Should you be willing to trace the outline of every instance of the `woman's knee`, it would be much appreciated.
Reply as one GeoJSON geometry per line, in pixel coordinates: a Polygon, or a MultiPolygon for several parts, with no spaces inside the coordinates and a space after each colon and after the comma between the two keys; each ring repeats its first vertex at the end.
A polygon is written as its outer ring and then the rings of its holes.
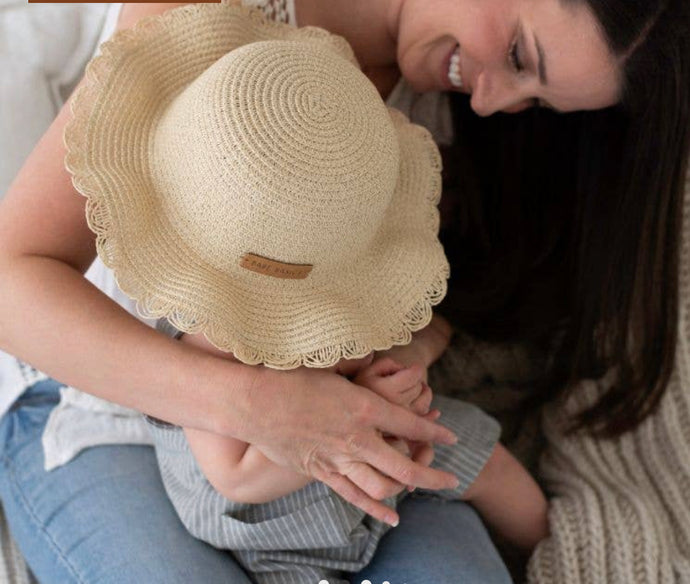
{"type": "Polygon", "coordinates": [[[12,534],[40,582],[118,583],[186,583],[190,582],[246,584],[251,582],[229,552],[218,550],[192,537],[181,524],[164,490],[152,447],[127,445],[94,447],[84,451],[69,463],[50,472],[44,471],[41,437],[48,413],[35,410],[39,405],[49,411],[52,406],[39,400],[35,394],[27,399],[0,421],[0,427],[7,430],[11,422],[12,446],[2,452],[3,470],[0,482],[0,493],[12,534]]]}

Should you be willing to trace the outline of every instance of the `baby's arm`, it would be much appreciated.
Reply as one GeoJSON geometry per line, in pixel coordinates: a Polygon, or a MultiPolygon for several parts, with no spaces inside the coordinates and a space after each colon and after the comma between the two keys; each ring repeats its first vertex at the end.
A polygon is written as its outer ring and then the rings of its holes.
{"type": "MultiPolygon", "coordinates": [[[[184,432],[195,459],[205,477],[218,492],[230,500],[240,503],[259,503],[271,501],[301,488],[313,480],[308,477],[275,463],[263,455],[258,448],[243,441],[196,429],[184,428],[184,432]]],[[[213,354],[227,359],[234,360],[233,354],[220,351],[200,335],[183,335],[181,342],[193,345],[213,354]]]]}
{"type": "MultiPolygon", "coordinates": [[[[530,550],[548,534],[547,513],[547,500],[539,487],[523,466],[498,442],[485,465],[462,497],[476,508],[486,523],[502,536],[521,549],[530,550]]],[[[433,317],[436,324],[416,333],[412,343],[383,353],[394,357],[395,361],[386,357],[380,358],[364,370],[354,379],[355,383],[371,389],[389,401],[403,405],[423,414],[429,406],[431,393],[425,383],[421,384],[414,375],[416,366],[406,369],[396,362],[400,358],[404,364],[418,363],[426,367],[439,357],[447,346],[450,335],[450,327],[439,317],[433,317]]]]}
{"type": "Polygon", "coordinates": [[[514,545],[526,551],[531,551],[537,543],[548,535],[547,511],[548,504],[545,495],[528,472],[501,444],[497,443],[492,454],[484,467],[475,480],[462,497],[474,506],[488,525],[514,545]]]}
{"type": "Polygon", "coordinates": [[[185,428],[184,432],[196,461],[203,473],[215,490],[231,501],[242,503],[263,503],[282,497],[307,485],[312,479],[273,462],[263,455],[258,448],[242,441],[195,429],[185,428]]]}

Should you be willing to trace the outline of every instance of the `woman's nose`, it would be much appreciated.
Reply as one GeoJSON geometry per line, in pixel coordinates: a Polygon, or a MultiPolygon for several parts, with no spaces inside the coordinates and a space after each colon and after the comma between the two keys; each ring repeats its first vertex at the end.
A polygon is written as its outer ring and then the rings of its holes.
{"type": "Polygon", "coordinates": [[[483,72],[478,75],[471,97],[471,107],[476,114],[483,117],[491,115],[499,111],[510,113],[517,113],[531,106],[533,100],[524,96],[513,84],[497,75],[493,75],[483,72]]]}

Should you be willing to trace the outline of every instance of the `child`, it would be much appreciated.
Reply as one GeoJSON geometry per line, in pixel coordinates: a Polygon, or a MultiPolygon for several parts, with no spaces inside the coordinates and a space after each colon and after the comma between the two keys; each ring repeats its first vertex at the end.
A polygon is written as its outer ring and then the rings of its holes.
{"type": "MultiPolygon", "coordinates": [[[[77,187],[88,197],[89,224],[97,232],[99,256],[114,270],[121,289],[138,300],[143,313],[167,318],[188,336],[182,341],[256,366],[333,368],[365,387],[420,414],[428,413],[430,394],[419,367],[403,367],[393,360],[376,358],[374,352],[411,342],[426,343],[424,335],[412,341],[412,334],[431,320],[431,307],[444,298],[448,267],[437,237],[440,158],[429,134],[386,106],[356,64],[351,50],[342,39],[316,30],[265,25],[250,18],[240,26],[224,28],[223,42],[190,53],[181,39],[173,50],[123,46],[99,59],[95,80],[109,78],[108,86],[89,85],[74,99],[74,119],[66,131],[67,163],[77,187]],[[154,66],[139,68],[147,57],[154,66]],[[130,133],[109,130],[130,127],[130,133]]],[[[387,526],[345,501],[321,483],[275,465],[253,445],[151,420],[162,477],[178,514],[191,533],[217,547],[230,549],[257,582],[306,583],[328,578],[331,584],[368,564],[387,526]]],[[[461,437],[457,445],[437,448],[435,465],[459,476],[458,488],[438,493],[438,497],[469,500],[496,531],[529,550],[546,532],[545,498],[527,473],[497,444],[498,424],[475,407],[438,396],[433,405],[443,411],[444,423],[461,437]]],[[[387,436],[390,445],[412,456],[425,448],[387,436]]],[[[446,346],[436,341],[423,347],[437,358],[446,346]]]]}

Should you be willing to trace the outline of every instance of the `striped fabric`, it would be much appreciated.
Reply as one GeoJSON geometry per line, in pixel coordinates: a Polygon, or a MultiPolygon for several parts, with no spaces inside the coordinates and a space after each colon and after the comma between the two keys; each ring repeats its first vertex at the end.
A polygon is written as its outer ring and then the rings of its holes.
{"type": "Polygon", "coordinates": [[[36,580],[28,569],[19,549],[10,534],[6,519],[0,505],[0,584],[36,584],[36,580]]]}
{"type": "MultiPolygon", "coordinates": [[[[181,520],[192,535],[216,547],[231,550],[236,558],[258,584],[304,584],[326,579],[330,584],[347,582],[341,578],[343,572],[357,572],[369,563],[388,527],[347,502],[322,483],[315,481],[301,489],[273,501],[260,504],[246,504],[229,501],[213,489],[198,467],[181,428],[148,420],[156,443],[156,452],[166,490],[181,520]]],[[[473,405],[448,397],[436,396],[433,406],[442,412],[443,424],[458,434],[459,442],[454,446],[436,446],[434,466],[454,473],[461,480],[457,489],[433,492],[437,496],[451,500],[458,499],[473,481],[492,452],[500,431],[498,423],[473,405]]],[[[388,499],[387,503],[392,506],[396,499],[388,499]]]]}

